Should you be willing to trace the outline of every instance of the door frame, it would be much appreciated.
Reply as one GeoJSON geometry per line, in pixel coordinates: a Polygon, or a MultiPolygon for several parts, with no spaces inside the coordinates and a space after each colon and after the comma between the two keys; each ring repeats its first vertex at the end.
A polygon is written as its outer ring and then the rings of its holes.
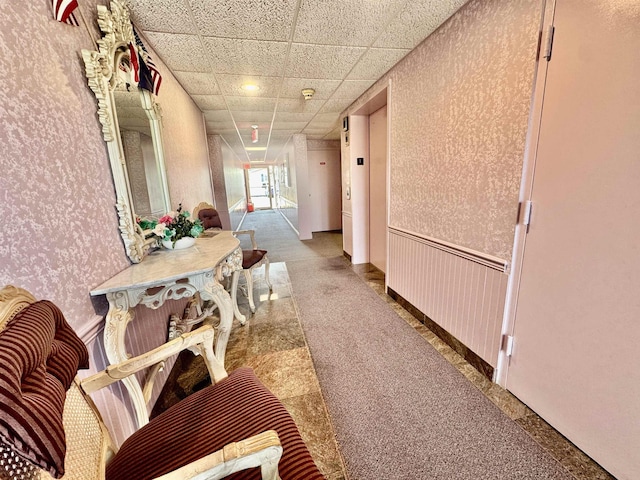
{"type": "MultiPolygon", "coordinates": [[[[388,79],[376,89],[367,94],[368,100],[355,110],[349,113],[349,115],[367,117],[367,130],[366,135],[369,136],[369,119],[370,115],[386,105],[387,109],[387,117],[386,134],[387,138],[386,155],[386,213],[385,224],[386,233],[385,262],[387,270],[389,269],[389,234],[388,229],[390,221],[390,192],[391,160],[391,128],[392,120],[391,116],[392,106],[392,79],[388,79]]],[[[367,254],[367,262],[369,262],[368,246],[370,241],[369,221],[370,213],[369,209],[370,201],[370,192],[367,191],[367,211],[366,230],[367,254]]],[[[367,137],[366,160],[367,185],[369,181],[370,159],[369,144],[369,140],[367,137]]],[[[345,159],[341,159],[355,165],[355,159],[351,158],[345,159]]],[[[388,278],[385,274],[385,292],[388,286],[388,278]]],[[[352,139],[357,132],[351,130],[352,139]]],[[[357,225],[354,221],[354,231],[357,225]]]]}
{"type": "Polygon", "coordinates": [[[555,12],[556,0],[543,0],[543,5],[540,24],[540,37],[537,60],[534,75],[534,85],[526,139],[522,175],[519,194],[518,215],[515,229],[514,244],[511,263],[511,269],[508,280],[501,334],[501,344],[494,376],[494,382],[506,389],[510,357],[508,339],[513,337],[517,309],[517,305],[526,241],[527,227],[524,223],[526,202],[531,200],[534,180],[535,168],[543,109],[543,104],[548,68],[548,61],[543,56],[545,38],[549,28],[553,26],[555,12]]]}

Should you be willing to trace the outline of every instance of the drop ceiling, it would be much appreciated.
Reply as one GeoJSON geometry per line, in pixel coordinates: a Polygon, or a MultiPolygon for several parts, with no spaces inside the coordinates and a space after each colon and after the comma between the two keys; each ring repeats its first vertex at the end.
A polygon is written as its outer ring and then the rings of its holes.
{"type": "Polygon", "coordinates": [[[466,0],[130,0],[132,20],[147,42],[172,72],[203,112],[208,134],[220,134],[243,162],[260,163],[271,162],[294,133],[305,133],[309,139],[340,139],[339,114],[403,57],[461,7],[466,0]],[[305,100],[300,92],[304,88],[314,88],[313,99],[305,100]],[[258,142],[252,143],[253,125],[258,125],[258,142]],[[242,87],[248,84],[256,85],[258,90],[248,91],[242,87]]]}

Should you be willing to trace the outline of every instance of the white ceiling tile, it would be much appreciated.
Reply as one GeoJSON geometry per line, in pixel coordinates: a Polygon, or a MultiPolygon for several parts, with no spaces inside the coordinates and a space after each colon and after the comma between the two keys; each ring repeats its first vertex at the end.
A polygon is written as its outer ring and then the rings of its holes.
{"type": "Polygon", "coordinates": [[[314,99],[326,99],[330,97],[341,82],[338,80],[314,79],[294,78],[285,78],[282,87],[280,95],[281,98],[302,98],[302,89],[307,88],[312,88],[316,91],[313,96],[314,99]]]}
{"type": "Polygon", "coordinates": [[[276,134],[281,136],[283,135],[287,135],[289,136],[298,133],[300,133],[300,129],[286,129],[278,130],[274,128],[272,131],[272,134],[276,134]]]}
{"type": "Polygon", "coordinates": [[[257,75],[280,76],[285,62],[288,44],[283,42],[245,40],[222,38],[204,37],[203,40],[210,56],[213,69],[216,73],[223,73],[245,75],[257,75]]]}
{"type": "Polygon", "coordinates": [[[349,99],[329,99],[325,104],[320,111],[322,113],[340,113],[346,109],[354,101],[349,99]]]}
{"type": "Polygon", "coordinates": [[[235,125],[247,129],[254,124],[260,124],[261,142],[270,130],[273,137],[286,140],[303,129],[312,138],[339,138],[341,133],[337,117],[398,61],[466,2],[466,0],[377,0],[373,2],[356,0],[127,0],[132,8],[132,17],[149,46],[168,67],[206,115],[208,132],[224,132],[244,163],[246,156],[235,125]],[[259,84],[260,90],[254,94],[241,90],[241,85],[249,82],[259,84]],[[304,87],[317,90],[312,100],[304,101],[301,92],[304,87]],[[271,128],[274,111],[276,124],[271,128]],[[228,108],[232,116],[222,113],[228,108]],[[293,32],[294,17],[297,28],[293,32]]]}
{"type": "Polygon", "coordinates": [[[222,87],[222,93],[226,95],[256,97],[271,97],[276,98],[280,91],[281,81],[281,77],[258,76],[242,75],[219,74],[216,76],[222,87]],[[242,88],[245,84],[252,84],[257,86],[259,90],[253,91],[248,91],[242,88]]]}
{"type": "Polygon", "coordinates": [[[185,71],[173,71],[174,75],[189,94],[212,95],[220,95],[220,90],[212,73],[195,72],[185,71]]]}
{"type": "Polygon", "coordinates": [[[313,78],[326,79],[343,79],[352,68],[366,49],[361,47],[326,46],[301,44],[293,43],[291,47],[288,64],[285,71],[285,77],[313,78]]]}
{"type": "Polygon", "coordinates": [[[282,113],[286,112],[293,113],[317,113],[325,102],[324,100],[317,100],[313,99],[309,100],[305,100],[301,97],[300,99],[279,99],[278,104],[277,112],[282,113]]]}
{"type": "Polygon", "coordinates": [[[201,34],[207,36],[228,37],[267,40],[285,40],[289,38],[296,4],[296,0],[190,0],[192,9],[201,34]]]}
{"type": "Polygon", "coordinates": [[[206,72],[212,71],[207,55],[202,46],[198,37],[194,35],[162,33],[154,32],[144,32],[154,50],[159,53],[162,59],[169,67],[171,71],[179,70],[183,71],[206,72]]]}
{"type": "Polygon", "coordinates": [[[337,125],[339,117],[339,113],[323,113],[317,115],[312,119],[307,128],[324,128],[328,129],[333,128],[337,125]]]}
{"type": "Polygon", "coordinates": [[[188,10],[184,2],[177,2],[174,0],[127,0],[130,6],[131,18],[136,27],[145,30],[158,32],[181,33],[195,33],[195,28],[188,10]]]}
{"type": "Polygon", "coordinates": [[[464,4],[469,0],[414,0],[407,3],[402,11],[387,27],[384,32],[374,43],[375,47],[396,48],[414,48],[435,30],[464,4]]]}
{"type": "Polygon", "coordinates": [[[224,99],[221,95],[191,95],[192,99],[194,100],[201,110],[217,110],[226,109],[226,105],[224,99]]]}
{"type": "Polygon", "coordinates": [[[331,98],[334,99],[351,99],[352,101],[356,99],[370,87],[376,81],[372,80],[345,80],[335,91],[331,98]]]}
{"type": "Polygon", "coordinates": [[[304,128],[307,124],[307,122],[274,122],[273,125],[273,129],[276,130],[293,130],[297,129],[299,130],[304,128]]]}
{"type": "Polygon", "coordinates": [[[275,117],[275,121],[291,121],[308,122],[315,116],[314,113],[302,113],[282,112],[278,111],[275,117]]]}
{"type": "Polygon", "coordinates": [[[227,122],[216,122],[210,121],[212,122],[205,122],[208,130],[218,133],[221,133],[225,131],[230,132],[235,132],[235,128],[233,128],[233,123],[227,122]]]}
{"type": "Polygon", "coordinates": [[[262,112],[274,110],[276,103],[276,98],[270,98],[248,97],[231,96],[226,97],[230,111],[258,111],[262,112]]]}
{"type": "Polygon", "coordinates": [[[407,54],[411,50],[405,49],[376,49],[369,49],[352,71],[348,74],[347,79],[352,80],[377,80],[407,54]]]}
{"type": "Polygon", "coordinates": [[[232,135],[237,133],[235,128],[219,128],[214,130],[212,127],[216,124],[213,122],[206,122],[207,132],[209,133],[213,133],[221,135],[232,135]]]}
{"type": "Polygon", "coordinates": [[[204,112],[205,121],[210,122],[230,122],[232,125],[232,120],[231,115],[228,110],[224,109],[225,110],[208,110],[204,112]]]}
{"type": "Polygon", "coordinates": [[[273,117],[273,113],[270,111],[236,111],[232,113],[236,122],[246,122],[250,124],[268,122],[270,123],[273,117]]]}
{"type": "Polygon", "coordinates": [[[323,136],[330,132],[333,128],[322,128],[309,126],[303,130],[303,133],[315,135],[321,135],[323,136]]]}
{"type": "Polygon", "coordinates": [[[399,9],[404,0],[382,0],[368,1],[363,4],[363,0],[324,0],[320,2],[316,0],[303,0],[297,21],[294,37],[294,42],[321,44],[359,46],[369,46],[376,37],[380,29],[385,26],[391,14],[399,9]]]}

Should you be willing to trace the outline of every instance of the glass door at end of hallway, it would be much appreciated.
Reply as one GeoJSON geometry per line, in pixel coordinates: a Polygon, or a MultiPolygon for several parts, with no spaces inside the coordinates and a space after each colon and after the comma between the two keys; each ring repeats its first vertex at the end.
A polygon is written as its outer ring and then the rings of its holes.
{"type": "Polygon", "coordinates": [[[248,173],[249,185],[249,199],[253,204],[255,209],[272,209],[273,189],[273,185],[271,179],[270,167],[263,167],[259,168],[251,168],[248,173]]]}

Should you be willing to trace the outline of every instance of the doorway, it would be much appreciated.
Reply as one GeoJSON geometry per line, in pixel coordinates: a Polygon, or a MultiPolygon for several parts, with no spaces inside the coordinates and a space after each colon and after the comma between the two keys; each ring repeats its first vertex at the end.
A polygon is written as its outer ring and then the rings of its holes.
{"type": "Polygon", "coordinates": [[[387,105],[369,115],[369,152],[370,158],[369,181],[369,247],[370,263],[386,274],[387,236],[387,105]]]}
{"type": "Polygon", "coordinates": [[[248,173],[249,187],[249,201],[253,203],[255,209],[272,209],[273,187],[271,167],[262,167],[258,168],[250,168],[248,173]]]}

